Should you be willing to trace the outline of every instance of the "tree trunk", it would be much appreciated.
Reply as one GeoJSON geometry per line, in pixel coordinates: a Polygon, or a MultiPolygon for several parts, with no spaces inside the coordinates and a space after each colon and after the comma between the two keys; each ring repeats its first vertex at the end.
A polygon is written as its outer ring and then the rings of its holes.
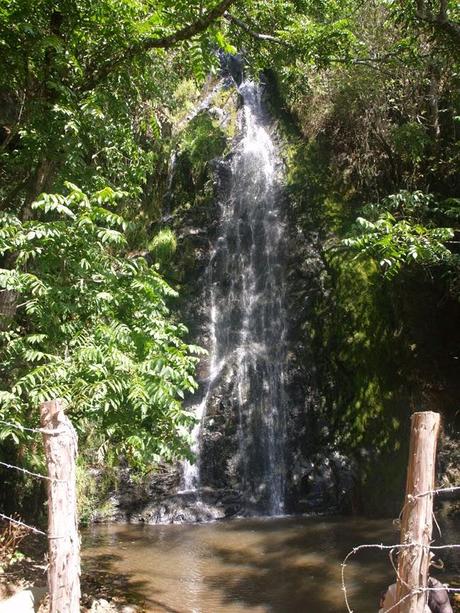
{"type": "Polygon", "coordinates": [[[397,613],[424,613],[428,595],[427,591],[417,592],[418,588],[427,588],[430,555],[429,546],[431,542],[432,530],[433,502],[433,493],[420,496],[426,492],[430,492],[434,489],[436,449],[440,422],[440,417],[438,413],[430,412],[419,412],[412,415],[412,422],[405,502],[403,512],[401,530],[401,544],[413,544],[413,546],[401,549],[399,554],[397,592],[397,602],[404,599],[397,609],[397,613]]]}
{"type": "Polygon", "coordinates": [[[429,87],[427,97],[430,119],[430,130],[432,138],[434,142],[434,152],[436,155],[439,149],[439,144],[441,132],[439,117],[439,109],[440,87],[441,73],[439,67],[434,62],[430,62],[428,69],[429,75],[429,87]]]}
{"type": "Polygon", "coordinates": [[[78,613],[80,609],[80,546],[77,523],[76,500],[76,471],[77,437],[71,421],[65,416],[60,399],[41,403],[41,423],[49,478],[53,480],[48,482],[48,529],[49,551],[48,583],[50,596],[50,613],[78,613]]]}
{"type": "Polygon", "coordinates": [[[38,164],[32,177],[31,178],[29,188],[22,208],[21,217],[20,215],[22,221],[29,221],[33,218],[34,214],[31,206],[41,193],[45,191],[51,187],[56,165],[55,161],[44,157],[38,164]]]}
{"type": "Polygon", "coordinates": [[[16,291],[4,289],[0,291],[0,331],[4,331],[8,329],[12,322],[16,312],[17,301],[18,295],[16,291]]]}

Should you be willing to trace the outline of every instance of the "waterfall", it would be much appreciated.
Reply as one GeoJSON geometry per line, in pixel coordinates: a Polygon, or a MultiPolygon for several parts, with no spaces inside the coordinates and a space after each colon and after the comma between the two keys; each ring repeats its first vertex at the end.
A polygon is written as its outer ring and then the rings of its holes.
{"type": "Polygon", "coordinates": [[[239,447],[237,457],[239,486],[248,509],[271,515],[283,514],[284,509],[286,416],[285,381],[287,320],[285,306],[284,250],[286,241],[281,180],[281,165],[275,144],[270,134],[268,117],[263,107],[262,86],[251,81],[245,81],[238,87],[242,102],[238,117],[238,131],[232,155],[221,164],[225,166],[218,203],[220,211],[218,236],[212,249],[204,281],[206,298],[209,306],[209,360],[208,377],[204,383],[202,399],[196,409],[198,423],[193,433],[193,451],[198,455],[195,465],[186,464],[184,470],[184,486],[187,490],[201,487],[200,448],[208,404],[225,379],[236,417],[239,447]]]}

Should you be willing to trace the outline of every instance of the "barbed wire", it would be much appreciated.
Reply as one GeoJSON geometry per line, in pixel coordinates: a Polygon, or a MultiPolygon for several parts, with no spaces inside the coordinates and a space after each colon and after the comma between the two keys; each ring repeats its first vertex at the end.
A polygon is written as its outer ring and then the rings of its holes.
{"type": "Polygon", "coordinates": [[[441,528],[438,522],[435,514],[433,510],[431,514],[433,522],[434,523],[438,531],[440,537],[442,537],[442,533],[441,528]]]}
{"type": "Polygon", "coordinates": [[[11,422],[0,419],[0,423],[1,423],[8,426],[16,428],[22,431],[26,431],[36,433],[40,433],[40,429],[36,428],[31,428],[23,426],[22,424],[16,423],[11,422]]]}
{"type": "MultiPolygon", "coordinates": [[[[426,496],[432,494],[432,495],[436,495],[440,493],[459,491],[460,491],[460,486],[453,486],[451,487],[441,488],[433,490],[430,490],[414,495],[413,498],[418,498],[426,496]]],[[[410,495],[406,497],[409,499],[411,495],[410,495]]]]}
{"type": "Polygon", "coordinates": [[[0,423],[12,427],[16,428],[22,431],[30,432],[35,433],[53,435],[64,434],[68,430],[64,429],[59,429],[53,430],[45,428],[32,428],[26,427],[20,424],[7,421],[0,419],[0,423]]]}
{"type": "Polygon", "coordinates": [[[35,533],[42,535],[47,536],[47,534],[41,530],[40,530],[21,521],[13,518],[2,513],[0,513],[0,518],[1,518],[14,524],[19,525],[26,528],[35,533]]]}
{"type": "Polygon", "coordinates": [[[69,535],[52,535],[27,524],[21,521],[9,516],[0,513],[0,518],[1,518],[14,524],[22,526],[35,533],[46,536],[49,540],[60,539],[68,538],[69,535]]]}
{"type": "Polygon", "coordinates": [[[409,589],[411,589],[410,587],[403,579],[400,575],[398,569],[397,564],[395,564],[395,562],[393,558],[394,549],[389,550],[389,558],[397,579],[398,580],[409,589]]]}
{"type": "MultiPolygon", "coordinates": [[[[359,551],[365,549],[376,548],[380,550],[389,550],[391,556],[391,552],[396,549],[406,549],[414,547],[421,547],[427,550],[456,549],[460,548],[460,544],[451,544],[435,546],[421,543],[412,542],[412,543],[387,545],[379,544],[364,544],[353,548],[345,557],[341,565],[341,572],[342,590],[344,594],[344,598],[348,613],[353,613],[353,609],[351,609],[348,597],[345,578],[345,567],[346,569],[348,559],[359,551]]],[[[443,589],[453,592],[460,592],[460,588],[424,588],[420,587],[413,590],[400,601],[397,605],[401,604],[401,602],[419,591],[431,591],[443,589]]],[[[386,613],[389,613],[394,607],[392,609],[388,609],[386,613]]]]}
{"type": "Polygon", "coordinates": [[[34,477],[40,478],[46,480],[53,482],[59,482],[64,483],[68,480],[63,480],[50,477],[37,473],[28,470],[24,468],[9,464],[0,460],[0,465],[10,469],[13,469],[34,477]]]}
{"type": "Polygon", "coordinates": [[[443,587],[422,587],[413,589],[388,609],[385,610],[385,613],[389,613],[397,608],[403,602],[409,598],[417,594],[436,591],[444,591],[449,592],[456,593],[460,592],[460,588],[451,588],[446,585],[441,586],[443,587]]]}
{"type": "MultiPolygon", "coordinates": [[[[15,423],[0,419],[0,423],[17,429],[23,431],[34,433],[52,435],[56,435],[68,432],[68,429],[63,428],[51,430],[46,428],[30,428],[17,423],[15,423]]],[[[66,483],[69,481],[60,479],[49,477],[6,462],[0,461],[0,465],[8,469],[16,470],[25,474],[52,482],[66,483]]],[[[19,520],[1,513],[0,514],[0,518],[1,518],[13,524],[24,527],[34,533],[48,537],[48,539],[55,539],[66,538],[66,536],[60,536],[50,535],[45,532],[27,524],[19,520]]]]}
{"type": "MultiPolygon", "coordinates": [[[[397,519],[394,520],[394,522],[400,525],[402,516],[408,504],[412,504],[419,498],[429,495],[436,495],[442,493],[460,491],[460,486],[450,486],[452,487],[440,488],[432,490],[428,490],[414,495],[410,494],[406,496],[406,499],[397,519]]],[[[434,514],[434,512],[432,515],[435,523],[440,534],[442,536],[441,530],[434,514]]]]}
{"type": "MultiPolygon", "coordinates": [[[[421,547],[426,550],[460,549],[460,544],[434,545],[414,542],[408,543],[391,545],[375,544],[364,544],[353,548],[345,557],[341,565],[341,572],[342,590],[344,594],[344,598],[348,613],[353,613],[349,602],[345,579],[345,570],[348,559],[362,549],[367,549],[376,548],[382,550],[389,550],[389,555],[391,564],[396,573],[396,577],[407,587],[409,587],[400,577],[393,559],[393,550],[406,549],[416,547],[421,547]]],[[[396,522],[401,523],[401,517],[407,505],[416,502],[416,499],[429,495],[433,496],[442,493],[460,491],[460,486],[450,486],[452,487],[439,488],[425,491],[414,495],[410,494],[406,496],[405,502],[396,522]]],[[[445,587],[439,588],[420,587],[414,588],[397,603],[385,612],[388,613],[400,605],[403,601],[417,593],[444,589],[449,592],[460,592],[460,588],[453,588],[445,587]]],[[[436,525],[441,534],[441,531],[433,512],[433,517],[436,525]]]]}
{"type": "Polygon", "coordinates": [[[359,551],[365,549],[377,548],[381,550],[393,550],[396,548],[407,548],[411,546],[410,544],[394,545],[372,544],[364,544],[353,548],[345,557],[341,565],[341,574],[342,590],[344,594],[344,598],[348,613],[354,613],[350,606],[348,598],[348,594],[346,586],[345,575],[345,567],[346,569],[348,559],[359,551]]]}

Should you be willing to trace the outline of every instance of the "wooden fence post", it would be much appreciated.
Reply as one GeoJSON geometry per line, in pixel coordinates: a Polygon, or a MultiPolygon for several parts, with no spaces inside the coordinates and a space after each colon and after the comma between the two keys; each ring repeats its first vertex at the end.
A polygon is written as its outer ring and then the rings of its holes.
{"type": "Polygon", "coordinates": [[[48,583],[50,598],[50,613],[80,613],[80,545],[77,522],[76,474],[77,435],[69,419],[64,414],[62,400],[53,400],[41,404],[40,409],[41,424],[49,479],[53,480],[48,482],[48,532],[49,554],[48,583]]]}
{"type": "Polygon", "coordinates": [[[397,588],[397,602],[404,598],[397,609],[397,613],[424,613],[428,592],[414,592],[412,596],[408,596],[412,591],[422,587],[427,587],[430,556],[428,547],[431,542],[432,530],[433,494],[419,495],[434,490],[436,449],[440,422],[440,414],[432,412],[417,412],[412,415],[410,446],[406,488],[401,528],[401,544],[409,544],[414,543],[414,547],[402,548],[399,554],[397,588]]]}

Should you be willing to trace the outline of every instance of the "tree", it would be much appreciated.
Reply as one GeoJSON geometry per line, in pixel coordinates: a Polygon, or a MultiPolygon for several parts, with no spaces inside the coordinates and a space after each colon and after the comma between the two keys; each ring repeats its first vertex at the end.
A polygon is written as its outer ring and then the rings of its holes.
{"type": "Polygon", "coordinates": [[[216,60],[212,51],[213,41],[222,40],[213,24],[235,0],[208,2],[179,2],[174,5],[143,0],[131,2],[112,0],[72,2],[36,3],[32,6],[25,0],[10,0],[0,12],[0,39],[2,47],[2,67],[0,81],[0,95],[5,109],[0,121],[3,128],[2,151],[2,209],[19,210],[22,220],[32,216],[30,205],[43,190],[62,190],[64,180],[70,179],[91,190],[112,184],[120,169],[127,185],[118,185],[138,197],[146,180],[158,142],[142,147],[142,139],[159,140],[162,120],[161,106],[170,99],[176,83],[188,73],[204,75],[216,60]],[[133,156],[134,169],[126,170],[125,156],[133,156]],[[166,54],[164,50],[177,46],[179,51],[166,54]],[[140,145],[140,153],[134,155],[135,145],[140,145]]]}
{"type": "MultiPolygon", "coordinates": [[[[16,215],[3,214],[0,236],[0,255],[14,254],[15,267],[0,271],[0,287],[17,292],[19,305],[15,324],[0,334],[3,389],[0,393],[1,419],[20,425],[36,423],[36,408],[40,402],[58,397],[66,399],[72,419],[82,433],[83,441],[88,434],[98,439],[103,450],[114,458],[120,453],[137,463],[187,454],[188,428],[194,419],[181,405],[184,392],[196,389],[193,373],[199,349],[185,344],[181,338],[187,330],[171,316],[167,303],[176,294],[144,258],[126,253],[126,221],[109,208],[124,195],[107,188],[88,196],[72,184],[67,184],[68,195],[44,194],[32,206],[38,220],[22,222],[16,215]]],[[[20,436],[16,428],[2,427],[2,437],[12,437],[18,442],[20,436]]]]}

